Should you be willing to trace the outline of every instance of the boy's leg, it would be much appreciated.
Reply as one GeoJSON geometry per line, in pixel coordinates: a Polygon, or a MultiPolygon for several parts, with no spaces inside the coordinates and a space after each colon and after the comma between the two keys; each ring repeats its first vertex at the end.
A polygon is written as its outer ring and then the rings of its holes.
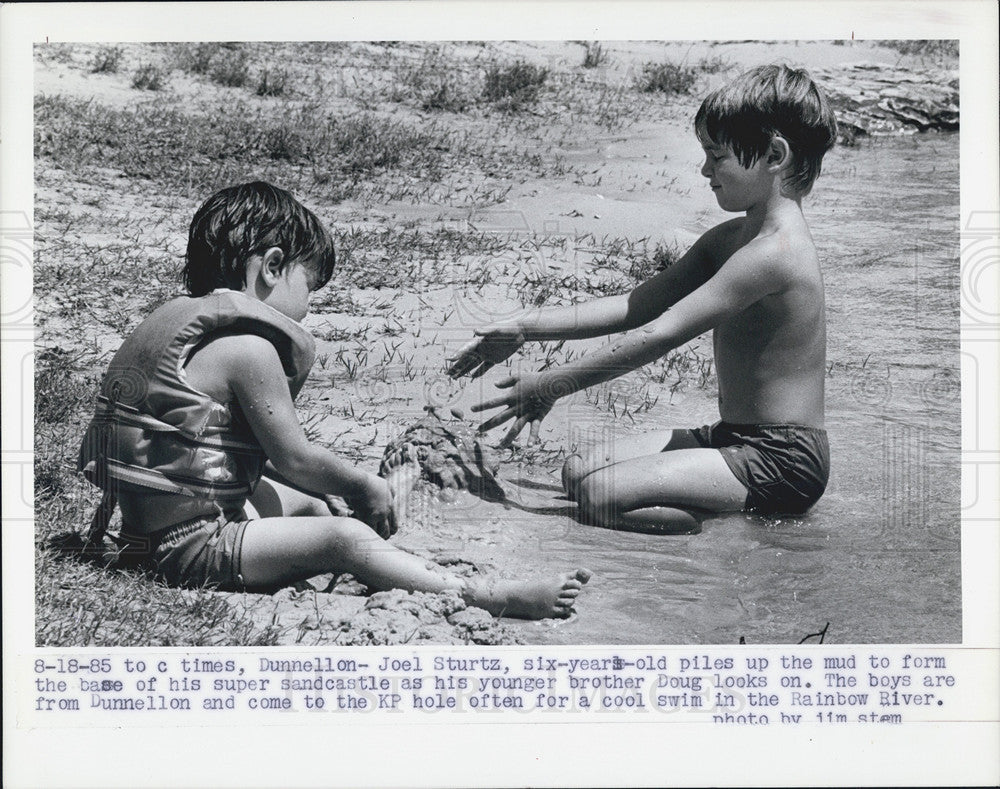
{"type": "Polygon", "coordinates": [[[701,524],[691,511],[712,512],[738,511],[743,508],[747,495],[747,489],[734,475],[718,450],[704,448],[674,450],[621,461],[593,471],[578,483],[578,499],[582,516],[592,524],[611,528],[658,533],[697,531],[701,524]]]}
{"type": "Polygon", "coordinates": [[[426,591],[439,591],[460,586],[460,579],[439,569],[433,563],[400,550],[380,537],[367,525],[357,519],[327,515],[319,517],[270,517],[249,521],[244,534],[240,562],[244,583],[249,587],[273,587],[328,572],[348,572],[360,577],[377,589],[403,588],[419,588],[426,591]]]}
{"type": "Polygon", "coordinates": [[[255,490],[248,500],[249,506],[246,510],[249,518],[266,518],[288,516],[326,516],[331,514],[329,507],[323,499],[307,494],[270,478],[264,477],[259,482],[255,490]]]}
{"type": "Polygon", "coordinates": [[[679,449],[697,448],[702,446],[688,429],[650,431],[641,435],[605,442],[592,447],[586,454],[575,453],[569,456],[564,464],[562,476],[563,486],[570,498],[575,500],[579,483],[583,478],[600,469],[619,462],[679,449]]]}
{"type": "Polygon", "coordinates": [[[583,570],[528,582],[461,578],[429,561],[400,550],[382,539],[366,525],[356,519],[328,516],[265,518],[249,522],[244,533],[239,569],[246,586],[271,588],[327,572],[349,572],[378,590],[398,588],[413,591],[441,592],[450,589],[458,590],[469,604],[480,606],[495,614],[531,618],[568,616],[575,599],[591,574],[583,570]]]}

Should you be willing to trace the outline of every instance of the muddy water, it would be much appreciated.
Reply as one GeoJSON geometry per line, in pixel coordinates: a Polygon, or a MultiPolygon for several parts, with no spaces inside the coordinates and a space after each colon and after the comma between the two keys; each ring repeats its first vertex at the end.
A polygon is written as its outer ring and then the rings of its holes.
{"type": "MultiPolygon", "coordinates": [[[[485,563],[538,575],[581,563],[597,573],[577,616],[569,622],[524,625],[525,639],[543,643],[738,643],[790,643],[829,625],[827,643],[950,642],[961,641],[959,522],[958,135],[893,138],[832,153],[806,210],[824,265],[828,304],[827,420],[833,461],[832,482],[820,503],[806,517],[769,519],[741,514],[710,519],[697,536],[657,537],[607,531],[576,524],[559,493],[556,467],[505,465],[500,473],[513,503],[509,509],[465,500],[444,507],[432,539],[485,563]]],[[[717,417],[713,389],[685,391],[630,423],[598,410],[580,396],[553,412],[546,425],[553,440],[587,439],[606,431],[629,434],[648,429],[701,424],[717,417]]],[[[720,221],[721,215],[705,210],[704,222],[720,221]]],[[[427,543],[430,535],[414,535],[414,544],[427,543]]]]}

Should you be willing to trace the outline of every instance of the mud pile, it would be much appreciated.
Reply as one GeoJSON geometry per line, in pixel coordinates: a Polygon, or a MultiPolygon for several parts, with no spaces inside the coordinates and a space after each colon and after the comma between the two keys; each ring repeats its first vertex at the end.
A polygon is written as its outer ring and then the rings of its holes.
{"type": "Polygon", "coordinates": [[[460,412],[452,411],[449,419],[442,418],[437,409],[428,408],[426,415],[407,429],[386,447],[379,471],[380,476],[387,477],[404,464],[415,461],[420,466],[421,478],[444,490],[466,490],[487,500],[501,501],[506,497],[496,478],[500,462],[480,441],[473,427],[464,421],[460,412]]]}
{"type": "Polygon", "coordinates": [[[485,610],[467,605],[456,592],[429,593],[394,590],[363,596],[365,589],[345,589],[342,581],[338,579],[335,590],[332,582],[328,591],[321,591],[311,584],[301,584],[296,588],[286,588],[273,595],[222,593],[227,602],[242,614],[250,614],[260,627],[276,629],[278,642],[284,644],[387,645],[406,644],[466,644],[493,645],[521,643],[516,630],[494,618],[485,610]]]}

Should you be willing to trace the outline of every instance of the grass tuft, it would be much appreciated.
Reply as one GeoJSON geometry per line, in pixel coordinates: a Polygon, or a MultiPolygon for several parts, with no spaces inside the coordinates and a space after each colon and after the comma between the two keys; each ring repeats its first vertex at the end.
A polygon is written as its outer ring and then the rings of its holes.
{"type": "Polygon", "coordinates": [[[133,88],[143,90],[157,91],[161,90],[166,86],[167,80],[167,73],[164,68],[155,64],[144,63],[140,65],[134,74],[131,83],[133,88]]]}
{"type": "Polygon", "coordinates": [[[255,93],[259,96],[283,96],[288,88],[289,80],[289,74],[287,70],[278,68],[271,68],[265,67],[261,71],[258,77],[255,93]]]}
{"type": "Polygon", "coordinates": [[[505,66],[493,64],[487,68],[482,96],[485,100],[506,111],[517,112],[525,109],[537,101],[540,89],[547,79],[548,70],[520,60],[505,66]]]}
{"type": "Polygon", "coordinates": [[[220,85],[231,87],[241,87],[247,84],[250,75],[248,57],[245,51],[241,49],[231,49],[224,47],[220,47],[210,60],[208,74],[212,81],[220,85]]]}
{"type": "Polygon", "coordinates": [[[668,246],[658,243],[651,255],[633,258],[629,263],[628,276],[637,283],[644,282],[659,272],[665,270],[679,260],[681,254],[679,249],[675,246],[668,246]]]}
{"type": "Polygon", "coordinates": [[[411,101],[424,110],[463,113],[476,102],[476,90],[466,69],[459,68],[455,62],[446,58],[439,47],[429,50],[416,64],[407,63],[395,68],[395,77],[398,83],[389,93],[394,101],[411,101]]]}
{"type": "Polygon", "coordinates": [[[208,74],[212,59],[220,49],[220,44],[212,42],[201,42],[190,44],[180,44],[175,46],[173,50],[173,60],[175,67],[189,74],[202,75],[208,74]]]}
{"type": "Polygon", "coordinates": [[[90,65],[90,69],[91,73],[117,73],[120,67],[124,51],[122,47],[112,46],[102,46],[95,53],[90,65]]]}
{"type": "Polygon", "coordinates": [[[705,56],[698,61],[697,69],[703,73],[708,74],[715,74],[729,71],[735,67],[734,62],[723,55],[705,56]]]}
{"type": "Polygon", "coordinates": [[[588,69],[595,68],[608,62],[609,58],[608,52],[603,47],[602,43],[594,41],[585,43],[585,54],[582,66],[588,69]]]}
{"type": "Polygon", "coordinates": [[[669,95],[684,95],[690,93],[697,79],[698,69],[679,63],[667,61],[659,63],[649,61],[643,65],[642,73],[636,77],[636,87],[643,93],[659,92],[669,95]]]}

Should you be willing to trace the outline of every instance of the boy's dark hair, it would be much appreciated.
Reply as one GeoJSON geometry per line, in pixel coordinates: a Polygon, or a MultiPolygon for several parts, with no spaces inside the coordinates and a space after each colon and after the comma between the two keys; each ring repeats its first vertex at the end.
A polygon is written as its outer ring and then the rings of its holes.
{"type": "Polygon", "coordinates": [[[185,287],[192,296],[204,295],[217,288],[244,289],[247,262],[251,256],[265,252],[268,248],[277,247],[285,251],[282,269],[293,262],[308,264],[315,274],[313,289],[321,288],[331,278],[335,264],[335,253],[332,237],[316,216],[302,205],[287,191],[262,181],[257,181],[226,188],[209,197],[195,214],[190,227],[183,277],[185,287]]]}
{"type": "Polygon", "coordinates": [[[696,129],[703,129],[714,143],[731,147],[742,167],[750,167],[765,154],[774,135],[779,135],[787,141],[793,157],[793,169],[784,182],[799,194],[807,194],[820,173],[822,157],[836,142],[837,126],[834,114],[826,98],[805,70],[793,69],[783,65],[764,65],[746,72],[727,85],[710,94],[703,102],[695,118],[696,129]]]}

